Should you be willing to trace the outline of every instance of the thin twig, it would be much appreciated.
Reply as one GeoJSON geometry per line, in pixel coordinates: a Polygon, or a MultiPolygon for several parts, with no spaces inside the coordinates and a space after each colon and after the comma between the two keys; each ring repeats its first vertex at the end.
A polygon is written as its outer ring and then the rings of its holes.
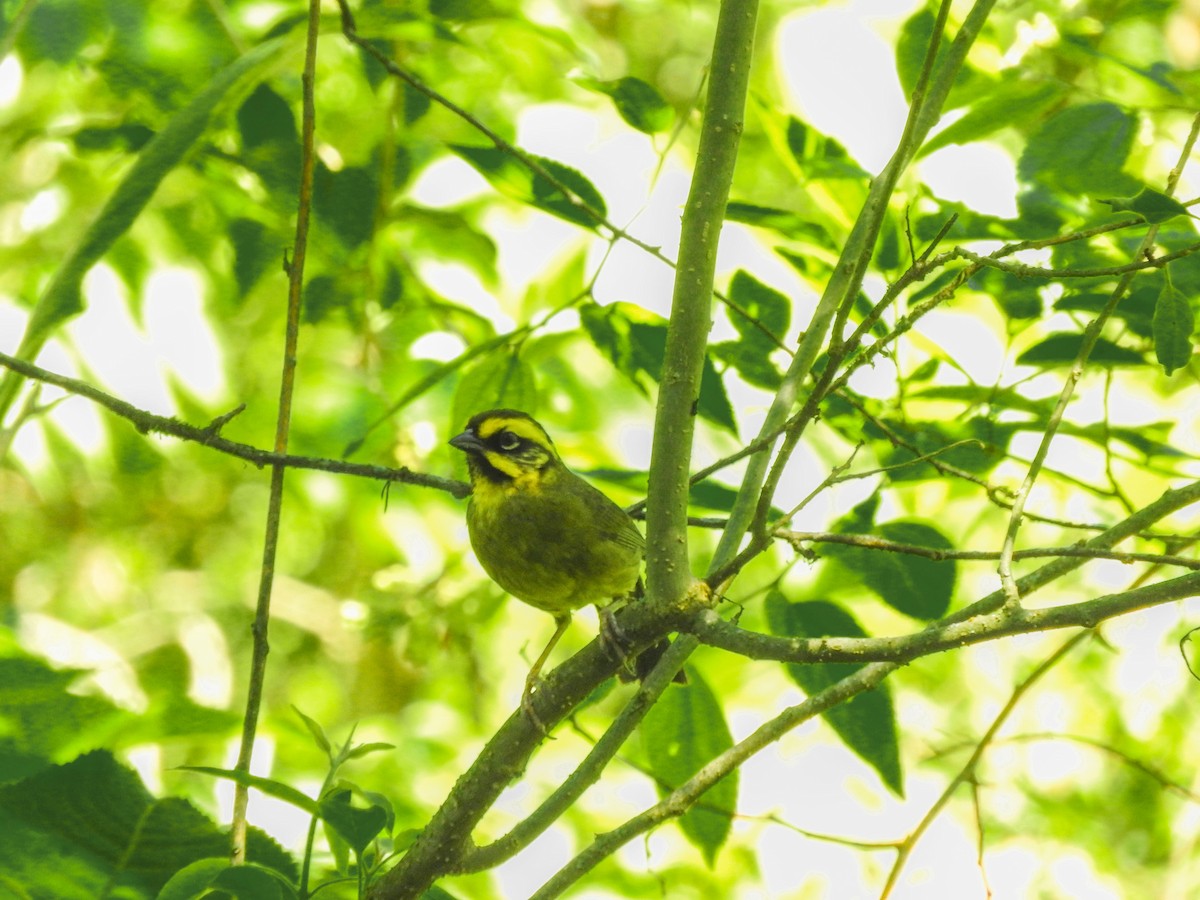
{"type": "MultiPolygon", "coordinates": [[[[1128,290],[1135,274],[1131,270],[1125,272],[1113,290],[1109,299],[1095,320],[1085,329],[1083,339],[1075,361],[1067,375],[1055,407],[1049,418],[1033,460],[1015,497],[1002,547],[1002,553],[998,566],[998,573],[1007,604],[1018,605],[1021,598],[1012,570],[1012,559],[1024,509],[1048,453],[1084,368],[1100,336],[1101,329],[1128,290]]],[[[1200,113],[1193,118],[1191,129],[1183,145],[1178,162],[1168,177],[1165,191],[1168,196],[1173,195],[1186,162],[1190,157],[1200,131],[1200,113]]],[[[1152,224],[1148,229],[1134,258],[1136,263],[1149,258],[1158,232],[1158,225],[1152,224]]],[[[1177,255],[1159,258],[1164,260],[1177,255]]]]}
{"type": "Polygon", "coordinates": [[[902,844],[879,899],[886,900],[894,887],[902,869],[917,842],[945,805],[959,785],[974,779],[977,766],[984,752],[1013,711],[1018,703],[1037,681],[1079,643],[1090,635],[1091,631],[1081,631],[1069,639],[1044,661],[1020,684],[1015,688],[1009,700],[980,739],[966,764],[952,780],[902,844]]]}
{"type": "MultiPolygon", "coordinates": [[[[297,220],[293,252],[288,271],[288,306],[278,414],[274,450],[281,455],[287,451],[294,386],[303,278],[311,204],[314,163],[313,142],[315,124],[314,83],[321,0],[310,0],[302,88],[301,166],[297,220]]],[[[240,747],[234,771],[249,774],[265,682],[270,608],[286,466],[276,463],[272,467],[260,581],[253,628],[253,649],[240,747]]],[[[231,831],[231,861],[236,865],[246,862],[246,843],[248,788],[240,779],[236,784],[231,831]]]]}
{"type": "Polygon", "coordinates": [[[140,433],[157,433],[196,443],[250,463],[257,467],[274,466],[322,471],[377,480],[390,484],[394,482],[411,484],[444,491],[459,499],[470,494],[470,486],[459,481],[413,471],[409,469],[352,463],[340,460],[295,455],[265,450],[221,437],[219,432],[231,413],[220,416],[207,426],[201,427],[188,424],[174,418],[156,415],[110,395],[85,382],[55,373],[0,352],[0,364],[24,376],[59,388],[92,401],[130,422],[140,433]]]}

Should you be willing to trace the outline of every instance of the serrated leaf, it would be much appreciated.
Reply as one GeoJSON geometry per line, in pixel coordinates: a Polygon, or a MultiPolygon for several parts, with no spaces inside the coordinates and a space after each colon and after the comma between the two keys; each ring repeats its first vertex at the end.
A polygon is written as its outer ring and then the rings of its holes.
{"type": "MultiPolygon", "coordinates": [[[[822,548],[823,555],[837,560],[860,579],[864,585],[890,606],[903,614],[925,621],[931,621],[944,615],[950,604],[957,576],[957,563],[953,560],[935,560],[916,555],[833,543],[822,548]]],[[[925,523],[905,520],[888,522],[874,527],[873,533],[883,539],[897,543],[927,547],[936,550],[954,550],[953,544],[937,529],[925,523]]]]}
{"type": "Polygon", "coordinates": [[[1025,182],[1036,182],[1077,195],[1107,193],[1127,187],[1132,191],[1137,183],[1121,171],[1133,145],[1137,124],[1134,117],[1116,104],[1102,102],[1071,106],[1052,116],[1028,141],[1018,164],[1018,174],[1025,182]]]}
{"type": "MultiPolygon", "coordinates": [[[[887,786],[897,795],[903,797],[903,779],[894,710],[888,685],[880,685],[826,711],[823,716],[849,749],[875,770],[887,786]]],[[[852,616],[840,607],[825,601],[790,602],[778,590],[771,590],[766,597],[767,620],[772,634],[784,637],[818,638],[827,636],[862,637],[865,633],[852,616]]],[[[788,675],[811,697],[857,671],[863,665],[856,663],[836,663],[800,664],[788,663],[788,675]]]]}
{"type": "MultiPolygon", "coordinates": [[[[732,737],[720,706],[710,687],[696,672],[689,670],[689,684],[672,687],[649,711],[639,728],[651,772],[659,783],[659,795],[663,796],[684,783],[713,758],[733,745],[732,737]]],[[[700,850],[709,866],[713,865],[717,853],[729,835],[737,800],[738,772],[734,769],[705,793],[700,799],[679,821],[681,828],[692,844],[700,850]]]]}
{"type": "MultiPolygon", "coordinates": [[[[176,798],[154,799],[144,787],[135,773],[101,750],[60,766],[51,766],[18,783],[0,788],[0,830],[7,839],[0,842],[0,871],[12,874],[36,872],[37,883],[47,889],[45,896],[102,896],[106,885],[114,895],[127,889],[139,896],[157,892],[178,871],[198,860],[207,860],[227,853],[229,837],[186,801],[176,798]],[[45,882],[51,871],[57,881],[45,882]]],[[[289,881],[298,876],[294,863],[275,843],[253,828],[248,839],[248,859],[274,869],[289,881]]]]}
{"type": "MultiPolygon", "coordinates": [[[[1074,364],[1083,343],[1083,334],[1067,332],[1053,334],[1024,352],[1017,359],[1018,364],[1045,367],[1074,364]]],[[[1103,338],[1098,338],[1089,358],[1089,362],[1103,366],[1130,365],[1142,365],[1146,362],[1141,354],[1103,338]]]]}
{"type": "MultiPolygon", "coordinates": [[[[597,218],[570,201],[555,185],[540,174],[535,174],[510,154],[497,148],[462,145],[449,145],[451,149],[476,169],[504,194],[571,222],[592,229],[596,228],[597,218]]],[[[548,174],[575,195],[582,204],[602,218],[607,215],[607,207],[601,194],[584,175],[574,169],[552,160],[530,155],[548,174]]]]}
{"type": "Polygon", "coordinates": [[[1191,334],[1194,328],[1194,314],[1189,302],[1183,294],[1168,283],[1164,287],[1158,298],[1153,315],[1153,334],[1156,358],[1167,375],[1187,364],[1192,352],[1191,334]]]}
{"type": "Polygon", "coordinates": [[[577,83],[611,98],[621,118],[632,127],[647,134],[652,134],[667,130],[674,120],[674,111],[654,86],[636,77],[628,76],[612,81],[603,81],[592,79],[578,79],[577,83]]]}
{"type": "Polygon", "coordinates": [[[532,412],[538,404],[533,372],[514,349],[502,349],[487,356],[464,373],[456,388],[451,408],[451,429],[459,429],[475,414],[489,409],[509,408],[532,412]]]}

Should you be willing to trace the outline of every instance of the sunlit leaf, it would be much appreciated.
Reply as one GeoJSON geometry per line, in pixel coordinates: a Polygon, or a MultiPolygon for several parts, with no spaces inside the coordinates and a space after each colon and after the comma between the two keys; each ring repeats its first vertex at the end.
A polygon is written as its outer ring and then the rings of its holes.
{"type": "Polygon", "coordinates": [[[1030,138],[1017,166],[1020,177],[1027,181],[1035,181],[1076,195],[1108,193],[1137,185],[1121,171],[1132,146],[1137,126],[1133,116],[1114,103],[1099,102],[1071,106],[1054,115],[1030,138]]]}
{"type": "MultiPolygon", "coordinates": [[[[828,710],[822,715],[849,749],[874,769],[889,788],[899,796],[904,796],[903,777],[899,752],[895,714],[888,685],[882,684],[828,710]]],[[[767,594],[766,605],[767,618],[772,634],[785,637],[819,638],[828,636],[861,637],[866,634],[852,616],[840,607],[825,601],[790,602],[780,591],[772,590],[767,594]]],[[[862,663],[825,663],[803,664],[788,663],[788,675],[811,697],[861,669],[862,663]]]]}
{"type": "MultiPolygon", "coordinates": [[[[689,684],[672,686],[649,711],[639,727],[650,770],[659,783],[660,797],[682,785],[715,756],[732,746],[733,740],[720,706],[710,687],[696,672],[689,670],[689,684]]],[[[736,808],[739,773],[735,770],[715,784],[680,820],[680,826],[689,839],[702,853],[710,866],[714,864],[716,855],[730,833],[732,815],[736,808]]]]}
{"type": "Polygon", "coordinates": [[[580,85],[610,97],[620,116],[633,128],[648,134],[664,131],[670,127],[674,118],[674,111],[654,86],[636,77],[628,76],[612,81],[603,81],[592,79],[575,79],[580,85]]]}
{"type": "Polygon", "coordinates": [[[1173,371],[1186,365],[1192,354],[1191,334],[1194,328],[1194,313],[1188,300],[1183,294],[1168,283],[1163,289],[1156,304],[1153,319],[1153,330],[1156,359],[1169,376],[1173,371]]]}
{"type": "MultiPolygon", "coordinates": [[[[1073,364],[1078,357],[1084,338],[1083,334],[1066,332],[1052,335],[1031,347],[1017,358],[1017,364],[1045,367],[1073,364]]],[[[1141,354],[1103,338],[1098,338],[1089,358],[1089,362],[1103,366],[1130,365],[1143,365],[1146,361],[1141,354]]]]}

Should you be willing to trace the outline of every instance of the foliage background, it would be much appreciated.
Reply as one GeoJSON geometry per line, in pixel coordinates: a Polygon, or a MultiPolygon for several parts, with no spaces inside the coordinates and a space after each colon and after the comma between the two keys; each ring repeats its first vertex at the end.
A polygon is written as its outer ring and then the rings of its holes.
{"type": "MultiPolygon", "coordinates": [[[[296,209],[302,8],[254,2],[4,2],[0,105],[0,350],[26,345],[43,368],[77,377],[139,407],[201,426],[244,402],[222,436],[266,448],[273,435],[286,284],[282,266],[296,209]],[[140,154],[150,199],[131,221],[100,214],[140,154]],[[91,241],[81,292],[48,290],[91,241]]],[[[340,36],[334,7],[327,8],[316,82],[318,164],[291,452],[464,477],[446,442],[471,412],[503,402],[535,412],[569,462],[626,504],[642,496],[671,269],[653,254],[530,200],[528,180],[467,121],[406,87],[340,36]]],[[[0,780],[9,786],[101,747],[135,768],[154,796],[186,799],[219,823],[229,819],[229,785],[178,767],[231,765],[245,687],[268,482],[263,471],[194,443],[144,435],[85,401],[26,383],[4,422],[0,501],[0,780]]],[[[293,704],[337,737],[394,744],[348,764],[349,778],[390,800],[398,839],[426,819],[513,707],[549,621],[491,586],[468,551],[460,501],[439,491],[313,472],[288,472],[257,771],[315,795],[327,763],[293,704]]],[[[863,292],[875,302],[926,243],[958,212],[939,250],[1068,233],[1119,220],[1100,200],[1164,187],[1197,107],[1200,23],[1191,4],[1081,2],[1069,6],[1033,1],[995,10],[951,96],[948,115],[895,197],[863,292]]],[[[1191,896],[1198,888],[1195,685],[1176,644],[1197,617],[1194,599],[1117,620],[1051,672],[1014,714],[980,770],[918,845],[899,890],[983,896],[983,871],[996,896],[1191,896]]],[[[358,8],[359,32],[506,140],[582,173],[614,223],[673,258],[715,17],[711,4],[435,0],[358,8]],[[631,99],[614,86],[630,75],[649,87],[631,99]]],[[[588,884],[593,896],[875,896],[895,851],[820,840],[808,832],[865,843],[897,841],[927,810],[1021,680],[1064,639],[1031,635],[923,659],[890,679],[901,769],[863,762],[822,722],[807,723],[741,769],[736,819],[701,836],[666,825],[601,867],[588,884]]],[[[933,21],[932,9],[862,2],[843,7],[766,4],[717,285],[793,348],[870,185],[899,134],[933,21]]],[[[830,400],[789,466],[774,503],[788,510],[864,443],[852,466],[866,470],[911,458],[878,424],[901,430],[923,454],[972,437],[943,458],[997,486],[1020,484],[1087,322],[1113,280],[1040,280],[985,268],[849,384],[861,408],[830,400]]],[[[1154,307],[1172,289],[1194,310],[1200,271],[1190,257],[1137,277],[1084,378],[1031,499],[1023,547],[1065,546],[1090,533],[1058,522],[1113,522],[1197,475],[1196,362],[1160,367],[1154,307]]],[[[998,549],[1008,516],[977,484],[918,465],[829,487],[795,519],[796,530],[866,532],[897,520],[927,523],[956,548],[998,549]]],[[[835,600],[871,635],[914,630],[852,552],[809,544],[820,562],[780,546],[751,565],[732,589],[745,629],[779,631],[790,600],[835,600]]],[[[718,304],[695,468],[738,449],[756,433],[788,355],[718,304]]],[[[621,763],[557,827],[500,871],[446,882],[459,896],[526,896],[581,845],[654,801],[654,783],[621,763]]],[[[710,686],[735,740],[801,696],[802,673],[706,648],[691,659],[696,684],[710,686]]],[[[499,834],[558,782],[622,704],[618,688],[587,705],[482,824],[499,834]]],[[[1125,265],[1145,230],[1133,228],[1020,256],[1021,263],[1073,269],[1125,265]]],[[[1123,591],[1158,569],[1096,560],[1036,604],[1123,591]]],[[[250,819],[296,853],[309,820],[276,798],[255,796],[250,819]]],[[[996,588],[995,561],[959,562],[945,598],[957,609],[996,588]]],[[[1190,555],[1195,511],[1160,525],[1175,538],[1138,544],[1143,551],[1190,555]]],[[[1164,221],[1159,245],[1170,252],[1197,241],[1191,218],[1164,221]]],[[[948,283],[938,274],[911,287],[885,326],[948,283]]],[[[704,569],[714,538],[693,528],[696,572],[704,569]]],[[[699,516],[728,510],[728,491],[696,504],[699,516]]],[[[65,860],[95,859],[54,829],[65,860]]],[[[653,765],[653,741],[627,748],[634,764],[653,765]]],[[[580,648],[594,633],[583,615],[567,646],[580,648]]],[[[1197,196],[1194,168],[1175,195],[1197,196]]],[[[737,487],[738,466],[717,479],[737,487]]]]}

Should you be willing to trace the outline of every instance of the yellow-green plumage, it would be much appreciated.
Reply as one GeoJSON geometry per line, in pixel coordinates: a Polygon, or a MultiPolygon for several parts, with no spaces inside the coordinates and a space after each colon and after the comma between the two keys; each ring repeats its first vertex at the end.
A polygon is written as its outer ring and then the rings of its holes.
{"type": "Polygon", "coordinates": [[[639,577],[645,542],[635,524],[619,506],[564,466],[544,430],[529,415],[513,410],[493,410],[475,415],[453,443],[467,453],[473,491],[466,515],[472,546],[483,568],[504,590],[531,606],[559,615],[592,603],[604,603],[632,592],[639,577]]]}
{"type": "MultiPolygon", "coordinates": [[[[517,599],[554,615],[558,628],[528,673],[521,708],[544,731],[530,701],[539,673],[569,623],[571,611],[588,604],[604,604],[636,592],[646,544],[640,532],[624,510],[564,466],[545,430],[528,414],[508,408],[477,413],[450,444],[466,453],[473,492],[467,508],[468,532],[478,560],[492,579],[517,599]]],[[[665,639],[641,653],[631,668],[638,678],[646,675],[668,645],[665,639]]],[[[602,634],[613,645],[620,643],[607,611],[601,616],[602,634]]],[[[675,680],[686,680],[680,671],[675,680]]]]}

